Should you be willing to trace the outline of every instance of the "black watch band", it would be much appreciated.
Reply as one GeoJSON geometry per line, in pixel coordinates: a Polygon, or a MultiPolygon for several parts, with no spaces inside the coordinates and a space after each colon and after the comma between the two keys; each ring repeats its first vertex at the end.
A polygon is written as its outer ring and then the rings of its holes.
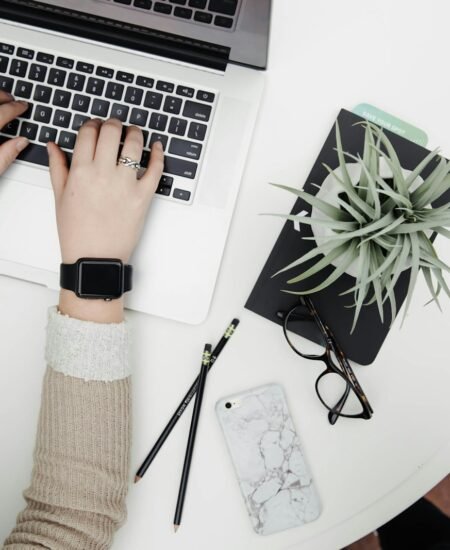
{"type": "Polygon", "coordinates": [[[123,293],[132,289],[132,266],[127,264],[123,264],[122,260],[110,258],[81,258],[72,264],[60,264],[60,284],[61,288],[73,291],[79,298],[112,300],[121,297],[123,293]]]}

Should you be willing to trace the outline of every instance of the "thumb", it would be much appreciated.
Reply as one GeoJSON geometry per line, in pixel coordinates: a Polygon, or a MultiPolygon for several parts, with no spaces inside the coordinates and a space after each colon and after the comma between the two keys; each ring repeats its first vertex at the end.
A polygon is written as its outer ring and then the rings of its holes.
{"type": "Polygon", "coordinates": [[[68,175],[68,170],[66,158],[64,153],[54,142],[48,142],[47,147],[49,158],[49,164],[50,174],[53,191],[55,196],[55,200],[58,200],[62,194],[68,175]]]}
{"type": "Polygon", "coordinates": [[[29,143],[28,139],[21,137],[16,138],[8,140],[0,146],[0,176],[10,166],[17,156],[22,150],[26,148],[29,143]]]}

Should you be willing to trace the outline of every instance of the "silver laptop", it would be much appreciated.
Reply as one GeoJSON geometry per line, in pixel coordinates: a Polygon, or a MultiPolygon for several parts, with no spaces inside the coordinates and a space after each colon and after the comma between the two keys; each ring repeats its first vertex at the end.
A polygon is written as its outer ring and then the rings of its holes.
{"type": "Polygon", "coordinates": [[[126,299],[128,308],[193,324],[201,323],[208,313],[262,92],[267,56],[271,0],[65,0],[2,0],[0,4],[0,88],[30,102],[29,111],[0,131],[0,143],[18,134],[29,137],[31,144],[0,180],[0,274],[23,279],[58,289],[60,257],[45,145],[48,140],[58,142],[70,160],[78,128],[86,119],[116,117],[126,125],[139,125],[144,132],[145,146],[142,163],[147,163],[152,142],[160,139],[165,145],[165,166],[140,244],[131,261],[135,267],[134,290],[126,299]]]}

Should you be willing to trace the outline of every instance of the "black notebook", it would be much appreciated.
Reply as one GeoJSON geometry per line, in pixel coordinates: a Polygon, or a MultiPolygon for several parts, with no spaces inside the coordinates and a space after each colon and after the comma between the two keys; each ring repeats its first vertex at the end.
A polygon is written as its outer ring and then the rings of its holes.
{"type": "MultiPolygon", "coordinates": [[[[298,296],[287,294],[281,290],[306,290],[319,284],[335,269],[331,266],[298,284],[287,285],[286,281],[314,264],[317,258],[272,278],[275,273],[315,247],[315,241],[301,238],[313,236],[310,226],[302,224],[300,233],[295,227],[293,222],[287,221],[280,234],[245,305],[246,308],[280,325],[282,321],[276,315],[277,311],[286,311],[299,302],[298,296]]],[[[329,326],[343,350],[349,358],[362,365],[370,364],[374,361],[388,333],[392,314],[387,300],[384,309],[384,323],[381,322],[376,304],[362,307],[355,330],[350,334],[354,316],[353,304],[353,295],[339,296],[339,294],[353,286],[355,279],[347,274],[343,274],[338,280],[322,291],[309,295],[320,315],[329,326]]],[[[313,184],[321,184],[328,173],[322,162],[334,169],[338,167],[335,127],[334,124],[305,183],[303,189],[311,194],[316,194],[318,190],[313,184]]],[[[364,136],[365,130],[363,126],[354,124],[365,120],[346,110],[340,110],[338,121],[344,150],[354,155],[363,155],[364,136]]],[[[429,154],[428,150],[386,130],[385,133],[393,145],[403,168],[411,170],[429,154]]],[[[405,272],[400,276],[395,290],[398,311],[405,298],[409,280],[409,272],[405,272]]],[[[311,207],[300,198],[295,203],[291,213],[296,215],[305,210],[311,216],[311,207]]],[[[438,206],[450,201],[450,191],[432,205],[438,206]]],[[[427,177],[435,165],[431,163],[422,173],[422,177],[427,177]]],[[[309,334],[301,334],[309,339],[309,334]]],[[[287,193],[281,189],[279,193],[287,193]]]]}

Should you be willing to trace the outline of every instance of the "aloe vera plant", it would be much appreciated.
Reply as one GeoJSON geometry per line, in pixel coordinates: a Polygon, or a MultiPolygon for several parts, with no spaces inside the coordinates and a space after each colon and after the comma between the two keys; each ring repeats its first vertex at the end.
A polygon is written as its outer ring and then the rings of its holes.
{"type": "Polygon", "coordinates": [[[307,192],[282,185],[272,184],[300,197],[321,213],[320,217],[304,217],[300,215],[279,215],[286,219],[309,225],[324,225],[332,231],[324,242],[282,269],[273,276],[298,267],[310,260],[316,259],[313,266],[288,280],[287,284],[295,284],[319,272],[339,259],[339,265],[318,286],[302,291],[285,291],[297,295],[319,292],[331,284],[356,262],[358,269],[355,283],[343,293],[353,295],[354,318],[352,332],[354,331],[362,306],[376,303],[383,322],[383,304],[388,301],[390,305],[392,323],[396,316],[397,310],[394,288],[402,272],[410,268],[410,275],[405,310],[406,315],[419,272],[421,269],[432,298],[440,309],[439,296],[442,290],[450,297],[450,290],[442,273],[450,271],[449,266],[439,259],[430,237],[434,232],[450,239],[450,203],[434,208],[430,205],[450,189],[450,163],[440,156],[437,150],[432,151],[409,174],[405,174],[392,144],[382,129],[368,122],[364,122],[365,134],[363,155],[354,156],[344,151],[338,124],[336,123],[336,150],[340,169],[333,170],[328,166],[324,165],[342,191],[333,204],[307,192]],[[359,182],[353,183],[346,162],[356,163],[360,168],[359,182]],[[392,174],[391,178],[381,177],[380,162],[386,163],[392,174]],[[436,165],[425,179],[421,177],[423,169],[436,165]]]}

